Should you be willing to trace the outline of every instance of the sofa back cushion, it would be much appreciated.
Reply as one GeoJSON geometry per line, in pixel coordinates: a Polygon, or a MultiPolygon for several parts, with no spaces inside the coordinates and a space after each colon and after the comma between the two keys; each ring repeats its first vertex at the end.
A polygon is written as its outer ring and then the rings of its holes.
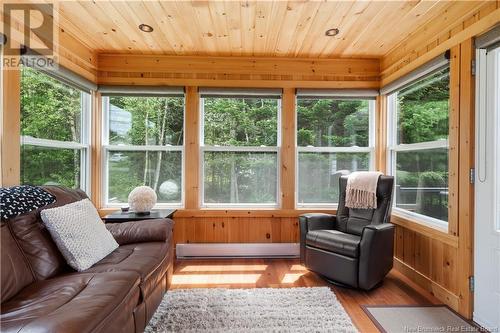
{"type": "Polygon", "coordinates": [[[390,214],[392,206],[392,197],[394,178],[390,176],[383,175],[379,177],[376,194],[377,198],[377,209],[352,209],[345,207],[345,201],[347,182],[348,177],[343,175],[340,179],[339,184],[340,193],[338,210],[337,211],[337,217],[338,229],[343,232],[360,236],[365,226],[372,224],[378,224],[390,222],[390,214]]]}
{"type": "Polygon", "coordinates": [[[56,202],[28,213],[23,214],[7,220],[12,231],[19,245],[27,259],[36,280],[44,280],[62,273],[71,270],[50,235],[48,231],[44,226],[40,216],[40,211],[44,209],[58,207],[87,198],[86,194],[83,191],[70,189],[58,186],[44,186],[42,188],[56,197],[56,202]]]}
{"type": "Polygon", "coordinates": [[[6,223],[1,223],[0,229],[1,235],[1,249],[0,253],[2,266],[1,270],[1,302],[6,301],[15,295],[26,286],[34,282],[34,278],[26,260],[10,231],[6,223]]]}

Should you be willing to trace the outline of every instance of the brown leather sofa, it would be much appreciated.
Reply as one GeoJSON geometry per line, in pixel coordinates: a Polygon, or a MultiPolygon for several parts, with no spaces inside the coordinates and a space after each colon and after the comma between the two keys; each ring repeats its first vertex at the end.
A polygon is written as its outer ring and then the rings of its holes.
{"type": "Polygon", "coordinates": [[[48,186],[44,189],[56,196],[56,202],[43,208],[1,222],[1,303],[0,332],[142,332],[161,301],[173,272],[173,220],[153,220],[112,224],[106,225],[119,244],[119,248],[85,272],[77,272],[69,267],[41,222],[40,211],[44,209],[59,206],[86,198],[85,193],[54,186],[48,186]]]}
{"type": "Polygon", "coordinates": [[[323,276],[332,282],[360,289],[369,290],[377,286],[384,278],[393,266],[394,226],[390,221],[394,178],[390,176],[380,176],[377,187],[377,209],[352,209],[345,207],[347,176],[342,176],[339,181],[340,194],[337,215],[317,213],[304,214],[299,217],[300,231],[300,253],[301,263],[309,269],[323,276]]]}

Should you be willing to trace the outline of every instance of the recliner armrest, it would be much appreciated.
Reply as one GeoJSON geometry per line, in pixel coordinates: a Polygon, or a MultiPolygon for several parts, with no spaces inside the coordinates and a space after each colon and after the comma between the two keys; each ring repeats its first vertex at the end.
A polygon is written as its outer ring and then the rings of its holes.
{"type": "Polygon", "coordinates": [[[368,225],[363,228],[363,234],[365,229],[370,229],[376,231],[383,231],[389,229],[393,229],[395,228],[394,224],[390,223],[383,223],[379,224],[372,224],[368,225]]]}
{"type": "Polygon", "coordinates": [[[299,220],[301,232],[304,231],[306,232],[316,230],[335,229],[337,223],[336,216],[334,215],[322,213],[308,213],[299,216],[299,220]]]}
{"type": "Polygon", "coordinates": [[[301,264],[306,265],[305,261],[306,239],[306,235],[309,231],[318,230],[323,230],[327,229],[331,230],[335,228],[337,224],[336,216],[328,214],[320,213],[307,213],[299,216],[300,235],[300,260],[301,264]]]}
{"type": "Polygon", "coordinates": [[[107,223],[106,225],[107,231],[108,229],[119,245],[146,242],[163,242],[168,240],[171,236],[173,225],[173,221],[169,219],[151,219],[153,220],[136,221],[117,223],[107,223]]]}
{"type": "Polygon", "coordinates": [[[363,228],[360,245],[359,280],[359,287],[367,290],[371,289],[389,272],[393,265],[394,235],[395,226],[391,223],[384,223],[376,225],[368,225],[363,228]]]}

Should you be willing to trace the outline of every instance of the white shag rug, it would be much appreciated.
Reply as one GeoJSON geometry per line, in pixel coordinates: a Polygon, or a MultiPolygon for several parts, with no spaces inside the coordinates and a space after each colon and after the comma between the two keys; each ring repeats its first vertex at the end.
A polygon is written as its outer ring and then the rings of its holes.
{"type": "Polygon", "coordinates": [[[168,291],[159,307],[145,330],[146,333],[169,332],[358,332],[333,292],[328,287],[315,287],[313,288],[266,288],[244,289],[184,289],[168,291]]]}

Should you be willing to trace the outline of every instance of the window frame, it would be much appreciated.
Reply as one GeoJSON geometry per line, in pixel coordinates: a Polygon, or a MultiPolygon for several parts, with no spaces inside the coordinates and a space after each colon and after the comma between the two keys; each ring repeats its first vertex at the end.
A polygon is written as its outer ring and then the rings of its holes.
{"type": "Polygon", "coordinates": [[[91,98],[91,92],[81,89],[66,82],[54,76],[49,75],[45,72],[39,71],[42,73],[61,83],[79,91],[80,93],[81,104],[80,123],[80,142],[55,140],[49,139],[36,138],[31,136],[23,135],[20,136],[20,146],[31,146],[52,149],[60,149],[79,150],[80,154],[80,189],[85,192],[89,197],[91,194],[91,181],[90,176],[91,156],[90,152],[91,122],[92,107],[91,98]]]}
{"type": "Polygon", "coordinates": [[[338,203],[299,203],[299,157],[300,153],[369,153],[369,170],[375,170],[375,122],[376,100],[372,98],[367,98],[367,96],[353,97],[338,97],[334,96],[325,98],[321,97],[306,96],[302,97],[296,95],[296,107],[295,111],[296,115],[295,124],[295,145],[296,149],[295,158],[295,188],[296,190],[295,201],[296,208],[303,209],[310,209],[314,208],[325,209],[338,209],[338,203]],[[369,115],[369,129],[368,139],[369,137],[368,147],[350,146],[352,147],[319,147],[309,146],[303,147],[298,145],[298,138],[297,134],[298,130],[298,99],[320,99],[343,100],[364,100],[368,101],[369,115]]]}
{"type": "Polygon", "coordinates": [[[112,208],[123,207],[129,203],[109,203],[109,160],[110,152],[117,151],[129,151],[138,152],[157,151],[170,152],[181,151],[181,201],[178,203],[156,203],[153,209],[175,208],[180,209],[184,208],[185,202],[185,156],[186,106],[186,98],[184,93],[183,97],[183,146],[169,145],[141,145],[119,144],[109,144],[109,112],[110,98],[115,96],[124,97],[180,97],[176,96],[170,96],[166,94],[163,96],[131,93],[129,94],[112,94],[101,96],[103,133],[102,134],[102,164],[101,169],[102,179],[101,186],[102,204],[104,208],[112,208]]]}
{"type": "MultiPolygon", "coordinates": [[[[450,155],[449,146],[449,134],[447,139],[420,142],[416,143],[404,144],[397,142],[398,124],[398,118],[397,95],[400,90],[405,87],[401,87],[387,95],[387,157],[387,172],[395,178],[395,186],[396,184],[396,168],[397,170],[396,156],[398,152],[407,152],[442,148],[446,148],[450,155]]],[[[449,222],[397,207],[395,198],[392,203],[393,212],[398,215],[424,225],[444,232],[448,232],[449,222]]],[[[407,85],[410,85],[424,79],[447,67],[450,68],[449,62],[448,64],[416,78],[407,85]]],[[[451,113],[451,104],[448,112],[451,113]]],[[[451,91],[450,93],[450,104],[451,102],[451,91]]],[[[451,76],[451,72],[448,74],[451,76]]],[[[449,171],[449,163],[448,168],[449,171]]]]}
{"type": "MultiPolygon", "coordinates": [[[[277,209],[281,207],[281,151],[281,143],[282,99],[282,94],[277,99],[277,141],[276,146],[232,146],[206,145],[204,136],[205,120],[204,116],[205,112],[205,97],[200,96],[199,101],[200,134],[199,139],[199,159],[200,163],[199,172],[200,181],[199,188],[199,202],[200,208],[211,209],[219,209],[223,208],[236,209],[254,208],[277,209]],[[276,153],[276,183],[276,203],[205,203],[205,165],[204,160],[205,152],[249,152],[262,153],[269,152],[276,153]]],[[[249,94],[247,98],[259,98],[259,95],[249,94]]],[[[228,94],[227,97],[222,97],[223,98],[236,98],[228,94]]],[[[220,98],[220,96],[215,96],[212,98],[220,98]]]]}

